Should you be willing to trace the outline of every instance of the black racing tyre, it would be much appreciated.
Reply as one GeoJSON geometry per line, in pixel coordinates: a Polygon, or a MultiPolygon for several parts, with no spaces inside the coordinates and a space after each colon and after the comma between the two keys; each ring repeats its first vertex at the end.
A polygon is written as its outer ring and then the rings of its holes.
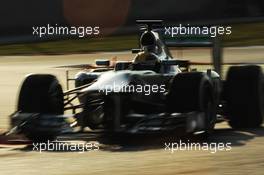
{"type": "MultiPolygon", "coordinates": [[[[17,108],[18,112],[23,113],[36,113],[47,114],[60,115],[64,113],[64,101],[62,88],[55,76],[47,74],[34,74],[27,76],[22,85],[18,99],[18,104],[17,108]]],[[[36,130],[26,129],[22,132],[30,139],[34,141],[40,141],[51,140],[55,138],[57,133],[47,132],[43,132],[36,130]]]]}
{"type": "Polygon", "coordinates": [[[23,113],[33,113],[56,114],[63,114],[64,112],[63,92],[60,84],[55,76],[46,74],[33,74],[35,75],[31,75],[27,76],[22,85],[19,96],[18,101],[18,111],[22,112],[23,113]]]}
{"type": "Polygon", "coordinates": [[[215,125],[216,117],[216,103],[214,97],[214,89],[211,81],[208,76],[204,73],[200,72],[188,72],[186,73],[181,73],[177,75],[172,79],[169,91],[167,97],[167,106],[169,112],[180,112],[180,113],[196,111],[205,112],[206,119],[205,123],[206,125],[204,129],[205,133],[204,135],[209,135],[213,130],[215,125]]]}
{"type": "Polygon", "coordinates": [[[210,80],[207,75],[201,72],[188,72],[186,73],[182,73],[178,74],[172,79],[168,93],[167,98],[167,102],[168,110],[171,112],[183,112],[200,111],[204,111],[206,107],[208,99],[213,97],[213,88],[210,80]]]}
{"type": "Polygon", "coordinates": [[[224,87],[224,99],[226,102],[227,110],[226,112],[229,120],[229,124],[232,128],[236,129],[245,128],[253,128],[260,127],[263,121],[264,111],[264,78],[262,70],[260,66],[252,65],[246,66],[234,66],[229,69],[224,87]]]}

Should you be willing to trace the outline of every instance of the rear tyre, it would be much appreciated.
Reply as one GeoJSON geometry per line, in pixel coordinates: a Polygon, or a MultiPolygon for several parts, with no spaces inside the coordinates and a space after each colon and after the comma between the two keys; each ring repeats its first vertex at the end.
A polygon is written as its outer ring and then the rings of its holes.
{"type": "Polygon", "coordinates": [[[168,112],[178,112],[182,113],[196,111],[205,112],[205,125],[204,131],[205,131],[203,135],[208,136],[213,130],[215,125],[216,117],[216,105],[215,103],[213,86],[208,76],[201,72],[190,72],[186,73],[181,73],[175,76],[172,80],[170,89],[168,93],[167,100],[168,112]]]}
{"type": "MultiPolygon", "coordinates": [[[[64,113],[64,106],[63,93],[62,88],[55,76],[46,74],[35,74],[27,76],[22,85],[19,96],[18,101],[18,112],[23,113],[36,113],[47,114],[60,115],[64,113]]],[[[30,140],[37,141],[43,141],[52,140],[56,138],[57,132],[48,131],[44,132],[45,131],[39,131],[37,125],[41,123],[34,120],[34,122],[28,124],[30,125],[24,129],[24,133],[30,140]]],[[[48,128],[45,129],[49,130],[48,128]]]]}
{"type": "Polygon", "coordinates": [[[230,126],[235,129],[246,128],[253,128],[260,127],[263,121],[264,111],[264,78],[262,70],[260,66],[250,65],[248,66],[234,66],[230,68],[228,72],[227,77],[224,88],[224,97],[226,101],[227,108],[226,112],[228,116],[230,126]]]}

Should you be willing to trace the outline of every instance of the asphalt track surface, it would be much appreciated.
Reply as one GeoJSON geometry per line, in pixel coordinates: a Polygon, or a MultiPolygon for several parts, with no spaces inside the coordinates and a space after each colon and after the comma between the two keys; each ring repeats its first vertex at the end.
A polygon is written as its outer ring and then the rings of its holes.
{"type": "MultiPolygon", "coordinates": [[[[80,150],[74,151],[68,149],[64,150],[50,151],[37,151],[26,139],[21,136],[9,136],[11,137],[0,136],[0,174],[23,174],[88,174],[220,174],[263,174],[264,166],[264,152],[263,148],[264,138],[264,129],[260,128],[251,130],[237,131],[232,130],[226,123],[217,125],[214,135],[205,142],[209,144],[225,144],[230,143],[232,149],[227,151],[219,150],[215,153],[211,150],[180,150],[172,152],[169,150],[165,150],[165,144],[179,142],[181,140],[186,143],[192,142],[204,144],[197,137],[179,138],[173,134],[163,135],[133,137],[123,136],[113,136],[98,132],[87,132],[79,134],[59,136],[58,141],[61,143],[67,143],[71,145],[99,144],[99,150],[85,151],[80,150]]],[[[65,88],[65,69],[55,69],[54,67],[63,65],[74,64],[92,63],[93,60],[99,58],[109,58],[116,56],[120,59],[128,59],[132,57],[128,52],[123,52],[119,53],[100,53],[80,55],[40,56],[9,56],[0,58],[0,129],[3,134],[8,128],[8,116],[15,110],[16,104],[16,100],[20,85],[25,75],[32,72],[41,73],[52,73],[56,75],[65,88]]],[[[253,47],[251,48],[242,48],[238,49],[232,48],[225,50],[225,60],[232,62],[259,62],[263,61],[264,51],[262,47],[253,47]]],[[[174,52],[175,56],[182,56],[195,61],[209,61],[211,51],[202,49],[193,51],[189,50],[182,53],[174,52]]]]}

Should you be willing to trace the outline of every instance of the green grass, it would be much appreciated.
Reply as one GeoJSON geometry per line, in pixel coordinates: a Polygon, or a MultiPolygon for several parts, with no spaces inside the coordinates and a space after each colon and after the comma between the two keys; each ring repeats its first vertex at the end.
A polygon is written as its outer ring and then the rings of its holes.
{"type": "Polygon", "coordinates": [[[126,50],[132,48],[137,48],[137,36],[115,36],[117,37],[96,38],[88,39],[73,40],[75,39],[69,40],[52,41],[46,42],[34,43],[18,44],[4,45],[0,45],[0,55],[20,55],[49,54],[60,54],[83,53],[91,52],[106,51],[113,51],[126,50]]]}
{"type": "Polygon", "coordinates": [[[264,23],[249,23],[247,24],[240,24],[232,25],[232,34],[228,36],[227,35],[222,38],[225,47],[226,46],[245,46],[260,45],[264,45],[264,23]]]}
{"type": "MultiPolygon", "coordinates": [[[[35,43],[17,44],[5,45],[0,45],[0,55],[29,55],[61,54],[84,53],[103,51],[112,51],[129,50],[133,48],[137,48],[138,37],[135,33],[135,35],[123,36],[117,36],[100,38],[86,39],[76,39],[66,40],[54,41],[35,43]]],[[[232,25],[232,35],[222,37],[223,45],[226,46],[243,46],[260,45],[264,45],[264,23],[250,23],[246,24],[238,24],[232,25]]]]}

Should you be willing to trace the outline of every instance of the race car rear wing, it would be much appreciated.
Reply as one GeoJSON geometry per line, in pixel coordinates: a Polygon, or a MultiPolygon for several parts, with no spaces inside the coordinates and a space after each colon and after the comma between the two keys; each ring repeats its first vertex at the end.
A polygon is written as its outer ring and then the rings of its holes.
{"type": "Polygon", "coordinates": [[[166,34],[166,27],[158,29],[156,29],[162,39],[167,47],[175,47],[179,48],[194,47],[202,47],[211,48],[212,60],[212,64],[214,67],[215,71],[219,73],[220,76],[222,72],[222,62],[223,64],[222,57],[222,46],[220,40],[221,39],[217,36],[212,37],[208,34],[180,34],[171,36],[166,34]]]}
{"type": "Polygon", "coordinates": [[[190,47],[202,47],[211,48],[212,61],[212,65],[214,66],[215,71],[219,73],[220,76],[222,73],[222,66],[223,62],[222,57],[222,47],[221,42],[219,37],[213,37],[206,35],[182,35],[174,37],[167,37],[163,35],[163,38],[166,46],[171,47],[183,48],[190,47]]]}

